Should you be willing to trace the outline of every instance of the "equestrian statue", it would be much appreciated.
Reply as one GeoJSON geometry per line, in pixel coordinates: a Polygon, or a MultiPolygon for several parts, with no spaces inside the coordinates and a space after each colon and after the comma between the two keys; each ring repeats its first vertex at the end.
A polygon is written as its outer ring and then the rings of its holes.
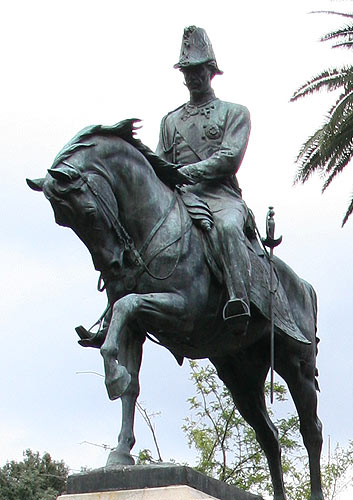
{"type": "Polygon", "coordinates": [[[131,450],[135,442],[133,427],[135,406],[139,391],[139,375],[143,344],[146,338],[151,338],[169,350],[181,365],[185,357],[196,359],[208,358],[229,390],[240,413],[253,428],[267,458],[272,479],[275,500],[285,500],[278,433],[267,412],[264,393],[265,380],[271,365],[270,345],[272,331],[275,345],[272,362],[274,369],[287,383],[298,412],[303,440],[309,456],[311,480],[311,500],[323,500],[320,475],[320,456],[322,444],[321,423],[317,416],[316,323],[317,311],[316,296],[312,286],[300,278],[281,260],[269,254],[259,238],[253,216],[243,200],[236,176],[246,150],[250,131],[250,119],[247,107],[218,100],[211,85],[214,76],[222,73],[218,67],[210,40],[203,29],[191,26],[184,30],[179,61],[175,66],[183,73],[191,100],[162,118],[157,153],[153,152],[135,137],[137,119],[125,120],[113,126],[96,125],[84,128],[59,152],[45,178],[26,181],[32,189],[42,191],[52,205],[57,224],[71,228],[86,245],[99,272],[101,288],[107,290],[108,306],[100,318],[98,331],[93,333],[82,326],[76,328],[82,346],[99,347],[104,363],[106,388],[110,399],[122,398],[122,425],[117,446],[109,455],[108,464],[133,464],[131,450]]]}

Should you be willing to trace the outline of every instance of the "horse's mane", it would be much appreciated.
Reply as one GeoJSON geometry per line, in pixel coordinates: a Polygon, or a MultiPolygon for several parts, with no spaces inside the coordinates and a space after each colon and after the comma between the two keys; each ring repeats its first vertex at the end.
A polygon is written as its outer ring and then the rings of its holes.
{"type": "Polygon", "coordinates": [[[138,139],[134,137],[135,131],[140,128],[134,125],[142,120],[134,118],[124,120],[112,126],[96,125],[91,125],[86,127],[76,134],[62,149],[55,158],[51,168],[53,168],[61,162],[69,158],[76,150],[88,147],[93,147],[95,144],[93,140],[94,135],[112,136],[120,138],[124,140],[132,145],[141,152],[151,165],[160,179],[166,184],[173,188],[178,184],[185,184],[186,178],[176,169],[174,165],[164,160],[157,155],[149,148],[138,139]]]}

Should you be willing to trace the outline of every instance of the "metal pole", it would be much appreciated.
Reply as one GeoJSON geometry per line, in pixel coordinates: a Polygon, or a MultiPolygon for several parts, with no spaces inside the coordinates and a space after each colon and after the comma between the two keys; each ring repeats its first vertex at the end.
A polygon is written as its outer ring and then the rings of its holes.
{"type": "Polygon", "coordinates": [[[271,330],[270,335],[270,401],[273,405],[273,395],[274,389],[273,391],[274,381],[274,315],[273,311],[274,291],[273,274],[274,276],[273,265],[273,248],[270,249],[270,322],[271,322],[270,326],[271,330]]]}
{"type": "Polygon", "coordinates": [[[273,249],[280,244],[282,240],[282,236],[276,240],[274,237],[275,230],[275,226],[274,217],[275,213],[272,206],[270,206],[266,218],[266,239],[263,239],[263,244],[270,248],[269,258],[270,268],[270,284],[269,288],[270,296],[270,362],[270,398],[271,404],[273,404],[274,384],[274,355],[275,351],[274,344],[274,310],[273,312],[274,296],[275,292],[274,287],[274,274],[273,253],[273,249]]]}

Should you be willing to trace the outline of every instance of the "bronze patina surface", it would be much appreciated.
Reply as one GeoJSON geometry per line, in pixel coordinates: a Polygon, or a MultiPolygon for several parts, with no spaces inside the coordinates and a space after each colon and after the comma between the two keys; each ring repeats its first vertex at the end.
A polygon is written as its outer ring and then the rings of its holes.
{"type": "Polygon", "coordinates": [[[282,299],[274,300],[275,324],[266,312],[266,300],[261,297],[269,294],[267,253],[262,250],[256,237],[253,220],[243,200],[236,176],[246,149],[250,128],[249,111],[243,106],[222,101],[216,98],[211,86],[212,78],[220,73],[211,44],[204,30],[191,26],[184,31],[180,60],[176,66],[183,72],[191,100],[162,119],[160,140],[156,155],[133,136],[134,120],[127,120],[111,127],[98,126],[88,127],[76,135],[59,153],[45,178],[28,181],[31,188],[44,192],[51,204],[58,224],[72,228],[90,251],[95,268],[99,270],[107,293],[108,303],[104,327],[95,340],[83,327],[79,331],[85,345],[100,346],[104,361],[106,386],[110,399],[121,398],[123,411],[122,426],[117,447],[110,454],[107,465],[132,464],[131,450],[135,442],[133,430],[135,405],[139,392],[139,376],[143,341],[150,335],[174,354],[180,364],[185,357],[209,359],[230,391],[239,411],[252,427],[267,457],[272,478],[275,500],[285,500],[278,433],[267,413],[264,394],[264,384],[270,365],[270,344],[272,324],[275,344],[274,368],[287,383],[298,411],[304,443],[309,455],[312,491],[310,500],[323,500],[320,481],[321,423],[317,416],[316,354],[317,350],[316,325],[317,310],[316,295],[311,285],[297,276],[284,262],[274,258],[273,263],[282,299]]]}

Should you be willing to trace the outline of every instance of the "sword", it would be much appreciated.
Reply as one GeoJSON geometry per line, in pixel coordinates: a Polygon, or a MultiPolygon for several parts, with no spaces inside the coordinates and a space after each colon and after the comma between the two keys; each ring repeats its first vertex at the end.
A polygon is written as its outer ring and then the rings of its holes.
{"type": "Polygon", "coordinates": [[[273,404],[274,382],[274,314],[273,310],[275,289],[274,288],[274,274],[273,253],[273,249],[277,246],[282,242],[282,236],[276,239],[274,238],[275,228],[274,216],[275,214],[274,210],[272,206],[270,206],[266,218],[266,239],[262,239],[264,245],[270,248],[269,258],[270,266],[270,398],[271,404],[273,404]]]}

